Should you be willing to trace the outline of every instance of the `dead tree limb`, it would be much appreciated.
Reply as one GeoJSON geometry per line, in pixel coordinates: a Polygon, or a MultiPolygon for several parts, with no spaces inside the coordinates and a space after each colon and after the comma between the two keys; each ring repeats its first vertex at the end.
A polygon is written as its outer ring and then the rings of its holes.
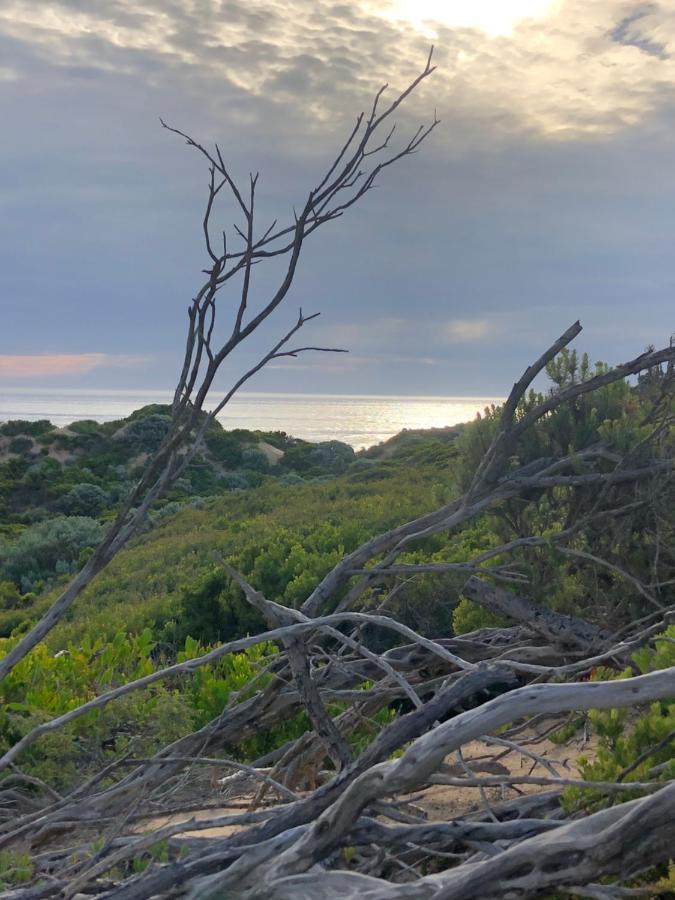
{"type": "Polygon", "coordinates": [[[371,190],[382,173],[402,159],[415,153],[439,122],[435,115],[429,126],[421,126],[404,146],[392,151],[390,145],[393,129],[381,139],[382,128],[417,86],[434,72],[431,50],[423,71],[390,103],[380,110],[383,88],[376,95],[368,115],[360,113],[355,126],[319,183],[310,191],[300,209],[286,225],[273,224],[259,232],[254,216],[258,175],[250,175],[247,193],[233,179],[217,144],[212,152],[185,133],[162,122],[163,127],[181,136],[206,159],[209,175],[206,206],[202,226],[209,267],[204,272],[206,279],[188,306],[188,326],[183,365],[174,393],[171,428],[89,560],[43,616],[0,661],[0,681],[36,646],[63,617],[83,590],[140,528],[152,504],[178,477],[196,453],[206,429],[239,387],[270,361],[281,356],[294,356],[310,350],[331,351],[322,347],[285,348],[290,338],[313,317],[300,314],[296,324],[256,365],[236,381],[223,402],[207,413],[204,408],[210,391],[224,361],[277,310],[290,292],[305,241],[313,232],[341,216],[371,190]],[[222,248],[215,243],[212,222],[220,193],[227,193],[244,220],[230,240],[222,232],[222,248]],[[253,268],[262,261],[285,258],[284,270],[266,298],[252,307],[253,268]],[[220,291],[234,286],[238,277],[240,284],[235,312],[226,328],[226,337],[218,339],[217,330],[220,291]],[[240,250],[231,247],[235,239],[242,243],[240,250]]]}

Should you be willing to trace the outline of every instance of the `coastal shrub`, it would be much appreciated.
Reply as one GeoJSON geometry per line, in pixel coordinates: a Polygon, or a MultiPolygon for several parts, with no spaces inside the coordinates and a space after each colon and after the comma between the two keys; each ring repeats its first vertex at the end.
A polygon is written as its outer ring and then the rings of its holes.
{"type": "Polygon", "coordinates": [[[282,463],[284,468],[293,470],[301,474],[324,474],[328,471],[334,474],[339,474],[347,470],[348,466],[356,460],[356,454],[352,447],[345,443],[335,440],[313,444],[298,442],[286,450],[282,463]]]}
{"type": "Polygon", "coordinates": [[[203,575],[190,586],[182,590],[180,598],[176,622],[172,623],[167,634],[176,646],[182,646],[189,638],[204,644],[220,643],[263,630],[264,622],[259,613],[248,603],[240,592],[231,590],[231,581],[226,575],[222,568],[215,568],[203,575]]]}
{"type": "Polygon", "coordinates": [[[260,431],[255,433],[259,439],[268,443],[278,449],[285,451],[293,442],[293,438],[288,435],[285,431],[260,431]]]}
{"type": "Polygon", "coordinates": [[[236,468],[242,464],[242,446],[240,441],[232,434],[223,430],[219,425],[208,430],[205,439],[206,446],[210,452],[215,458],[224,465],[232,468],[236,468]]]}
{"type": "Polygon", "coordinates": [[[0,425],[0,434],[9,437],[20,435],[25,435],[35,437],[47,433],[55,428],[48,420],[41,420],[33,421],[17,419],[6,422],[0,425]]]}
{"type": "Polygon", "coordinates": [[[59,502],[59,509],[69,516],[78,516],[97,517],[106,507],[110,501],[110,495],[96,484],[82,483],[74,486],[59,502]]]}
{"type": "Polygon", "coordinates": [[[31,438],[22,435],[10,439],[9,448],[10,453],[23,454],[32,449],[33,445],[31,438]]]}
{"type": "Polygon", "coordinates": [[[243,450],[241,456],[242,465],[247,469],[259,472],[265,472],[269,469],[269,465],[267,457],[263,451],[255,447],[248,447],[243,450]]]}
{"type": "MultiPolygon", "coordinates": [[[[153,403],[144,405],[131,413],[126,419],[121,421],[131,422],[146,418],[155,415],[167,418],[171,418],[172,412],[172,408],[170,404],[155,404],[153,403]]],[[[108,423],[114,430],[120,425],[120,421],[108,423]]]]}
{"type": "MultiPolygon", "coordinates": [[[[149,674],[159,665],[151,659],[155,644],[149,629],[135,636],[121,630],[109,641],[86,639],[79,645],[72,644],[56,655],[42,644],[20,662],[0,685],[0,753],[4,751],[38,724],[59,715],[116,686],[149,674]]],[[[182,695],[170,684],[159,682],[150,688],[119,699],[101,709],[89,712],[57,732],[46,736],[27,749],[22,756],[22,768],[47,780],[58,787],[70,787],[75,779],[100,766],[134,742],[134,750],[141,755],[153,753],[167,742],[180,737],[192,730],[195,714],[188,697],[182,695]]],[[[9,651],[16,640],[0,640],[0,657],[9,651]]]]}
{"type": "Polygon", "coordinates": [[[0,570],[5,577],[11,580],[25,592],[31,590],[34,584],[52,576],[57,572],[57,566],[62,571],[70,571],[76,566],[82,551],[86,548],[94,547],[102,537],[104,528],[97,520],[88,517],[78,516],[61,517],[36,523],[25,530],[11,546],[6,550],[0,570]]]}
{"type": "MultiPolygon", "coordinates": [[[[243,702],[268,684],[272,676],[264,670],[279,651],[273,642],[263,642],[243,652],[226,655],[213,664],[196,669],[185,688],[196,716],[195,727],[201,727],[220,715],[235,692],[238,702],[243,702]]],[[[301,710],[288,714],[283,721],[267,731],[261,729],[253,736],[241,741],[239,752],[244,759],[254,759],[300,736],[311,727],[308,716],[301,710]]],[[[189,637],[177,658],[179,662],[205,654],[211,647],[189,637]]]]}
{"type": "MultiPolygon", "coordinates": [[[[81,716],[55,733],[44,736],[22,753],[22,770],[49,781],[53,786],[65,789],[132,747],[135,754],[144,757],[219,716],[234,692],[241,703],[271,680],[263,670],[279,650],[273,643],[263,643],[241,653],[227,655],[214,664],[196,669],[193,673],[158,682],[81,716]]],[[[108,641],[87,639],[55,653],[42,644],[15,667],[0,686],[0,754],[37,725],[64,713],[110,689],[149,674],[166,664],[148,628],[136,636],[121,630],[108,641]]],[[[285,741],[302,734],[309,724],[303,713],[291,714],[275,730],[243,740],[239,753],[250,759],[285,741]]],[[[179,662],[202,655],[213,647],[189,637],[176,657],[179,662]]],[[[0,658],[14,646],[16,639],[0,640],[0,658]]]]}
{"type": "Polygon", "coordinates": [[[293,472],[289,472],[282,475],[279,479],[279,483],[285,486],[294,486],[307,483],[303,477],[293,472]]]}
{"type": "Polygon", "coordinates": [[[170,416],[155,413],[150,415],[132,420],[125,430],[123,436],[124,441],[130,444],[136,449],[148,452],[152,452],[158,448],[168,432],[171,421],[170,416]]]}
{"type": "Polygon", "coordinates": [[[68,426],[68,431],[78,434],[93,434],[103,436],[102,424],[95,420],[83,419],[72,422],[68,426]]]}
{"type": "MultiPolygon", "coordinates": [[[[594,760],[580,759],[580,770],[585,781],[622,781],[626,783],[675,779],[675,685],[672,698],[654,702],[636,712],[627,708],[608,710],[593,710],[588,714],[591,727],[600,738],[594,760]]],[[[633,662],[642,674],[675,666],[675,626],[670,626],[666,631],[653,639],[654,647],[643,647],[632,655],[633,662]]],[[[604,793],[576,787],[566,789],[564,796],[565,805],[570,810],[581,807],[592,809],[604,802],[604,793]]],[[[610,670],[603,669],[595,672],[595,679],[604,680],[613,677],[630,677],[633,673],[629,667],[618,675],[610,670]]],[[[636,790],[615,795],[614,802],[622,802],[643,795],[644,791],[636,790]]]]}
{"type": "Polygon", "coordinates": [[[0,853],[0,888],[5,889],[19,885],[24,884],[32,879],[34,872],[34,868],[30,853],[26,851],[8,850],[2,850],[0,853]]]}
{"type": "Polygon", "coordinates": [[[510,624],[505,618],[498,615],[463,597],[452,612],[452,625],[454,634],[459,635],[466,634],[482,628],[501,627],[510,624]]]}
{"type": "Polygon", "coordinates": [[[248,479],[241,473],[236,472],[234,473],[228,473],[222,476],[219,481],[222,486],[229,491],[248,489],[251,485],[248,479]]]}
{"type": "Polygon", "coordinates": [[[13,581],[0,581],[0,609],[5,610],[18,609],[24,601],[24,595],[22,595],[13,581]]]}

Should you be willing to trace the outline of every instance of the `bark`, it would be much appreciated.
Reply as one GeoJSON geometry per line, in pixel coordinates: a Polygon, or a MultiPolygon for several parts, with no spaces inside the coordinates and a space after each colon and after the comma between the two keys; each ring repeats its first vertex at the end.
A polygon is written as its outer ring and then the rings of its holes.
{"type": "Polygon", "coordinates": [[[606,646],[610,635],[600,628],[584,620],[571,616],[557,613],[500,587],[492,587],[474,575],[464,584],[463,593],[467,598],[492,612],[497,613],[517,622],[523,623],[553,644],[560,643],[596,652],[606,646]]]}

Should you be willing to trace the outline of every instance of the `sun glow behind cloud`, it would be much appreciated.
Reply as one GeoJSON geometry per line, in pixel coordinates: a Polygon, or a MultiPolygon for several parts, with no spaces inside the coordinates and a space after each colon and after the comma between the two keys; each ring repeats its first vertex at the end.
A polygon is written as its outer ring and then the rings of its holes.
{"type": "Polygon", "coordinates": [[[511,35],[518,20],[529,18],[541,18],[549,14],[559,4],[553,0],[390,0],[385,8],[380,10],[388,19],[408,21],[425,34],[435,36],[434,23],[454,28],[475,28],[490,36],[511,35]]]}
{"type": "MultiPolygon", "coordinates": [[[[290,129],[307,126],[321,132],[341,109],[356,107],[386,79],[399,88],[418,70],[427,43],[435,43],[438,71],[429,90],[443,120],[464,121],[488,130],[492,141],[500,133],[529,132],[565,140],[585,135],[606,135],[639,123],[675,95],[675,16],[666,0],[644,3],[633,0],[363,0],[337,4],[332,0],[219,0],[196,4],[191,0],[144,0],[92,3],[87,0],[51,0],[40,5],[31,0],[8,0],[0,6],[0,39],[25,49],[0,70],[0,79],[31,77],[29,47],[39,63],[54,65],[59,73],[73,70],[114,78],[117,72],[150,84],[168,84],[175,75],[179,87],[198,83],[208,93],[209,85],[222,84],[222,111],[231,124],[235,119],[249,128],[257,115],[268,116],[270,103],[281,109],[290,129]],[[211,10],[226,7],[228,14],[215,20],[211,10]]],[[[443,132],[455,146],[466,137],[466,147],[475,146],[476,135],[456,127],[443,132]]]]}

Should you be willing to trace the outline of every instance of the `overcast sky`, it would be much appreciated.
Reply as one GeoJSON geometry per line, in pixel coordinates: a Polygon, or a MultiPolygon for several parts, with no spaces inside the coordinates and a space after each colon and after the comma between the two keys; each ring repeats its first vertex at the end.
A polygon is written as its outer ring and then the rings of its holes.
{"type": "MultiPolygon", "coordinates": [[[[292,359],[260,375],[250,388],[258,390],[465,395],[503,395],[526,364],[578,317],[585,328],[576,346],[612,363],[636,354],[648,344],[666,345],[675,324],[675,4],[593,0],[136,0],[4,0],[0,6],[0,386],[170,388],[176,377],[189,303],[207,260],[200,233],[207,173],[197,153],[158,125],[160,116],[203,142],[218,141],[236,177],[258,170],[261,224],[289,218],[325,169],[357,114],[385,80],[399,90],[422,68],[431,41],[438,69],[398,116],[401,136],[438,113],[441,123],[419,154],[383,174],[378,188],[357,207],[307,241],[296,281],[285,305],[227,368],[218,386],[223,388],[304,311],[323,313],[305,332],[309,342],[343,346],[350,354],[292,359]]],[[[271,281],[260,266],[255,296],[261,302],[271,281]]],[[[236,221],[236,210],[223,208],[223,228],[236,221]]],[[[229,298],[221,296],[223,327],[229,298]]]]}

